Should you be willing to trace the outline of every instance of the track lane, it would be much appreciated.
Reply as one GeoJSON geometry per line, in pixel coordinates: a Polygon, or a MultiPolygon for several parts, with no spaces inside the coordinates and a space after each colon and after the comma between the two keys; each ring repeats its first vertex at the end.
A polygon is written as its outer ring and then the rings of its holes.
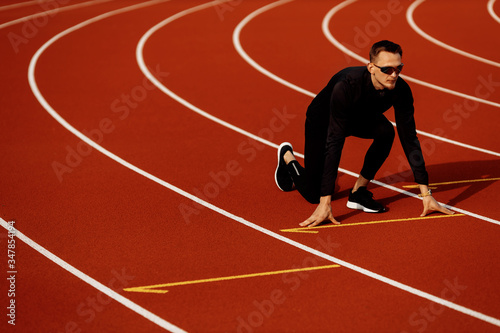
{"type": "Polygon", "coordinates": [[[52,17],[62,12],[73,10],[83,7],[95,5],[112,0],[101,0],[99,1],[88,1],[61,7],[59,4],[53,3],[41,3],[39,10],[32,14],[24,16],[14,20],[10,20],[7,22],[0,24],[0,29],[4,29],[13,25],[23,24],[22,31],[24,36],[9,37],[9,40],[17,41],[19,39],[24,40],[28,36],[35,34],[39,27],[45,26],[50,19],[52,17]]]}
{"type": "Polygon", "coordinates": [[[35,0],[29,1],[21,1],[21,2],[13,0],[8,0],[3,2],[5,3],[0,7],[0,11],[13,10],[18,10],[19,8],[36,5],[40,3],[39,2],[35,0]]]}
{"type": "Polygon", "coordinates": [[[442,1],[438,3],[430,1],[424,1],[415,7],[415,22],[424,32],[429,34],[434,38],[442,42],[465,52],[472,53],[479,57],[491,61],[491,66],[498,67],[500,59],[495,47],[500,41],[498,34],[500,27],[491,18],[488,12],[485,2],[478,1],[468,2],[470,1],[450,2],[442,1]],[[478,43],[478,39],[489,39],[488,43],[478,43]],[[454,10],[449,9],[453,3],[454,10]],[[442,29],[443,26],[449,27],[449,29],[442,29]],[[451,29],[453,33],[447,33],[451,29]]]}

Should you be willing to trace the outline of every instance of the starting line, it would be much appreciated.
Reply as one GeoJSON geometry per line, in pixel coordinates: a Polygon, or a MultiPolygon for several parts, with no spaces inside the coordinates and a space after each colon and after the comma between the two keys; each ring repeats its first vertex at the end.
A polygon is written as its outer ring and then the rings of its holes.
{"type": "Polygon", "coordinates": [[[316,234],[320,232],[316,229],[322,229],[338,227],[356,226],[372,224],[376,224],[394,222],[412,221],[433,219],[442,218],[458,217],[465,216],[465,214],[455,214],[451,215],[442,215],[421,217],[411,218],[393,219],[387,220],[373,221],[352,223],[342,224],[337,225],[333,224],[324,225],[313,227],[306,227],[286,229],[281,229],[280,232],[286,232],[305,233],[316,234]]]}
{"type": "MultiPolygon", "coordinates": [[[[480,179],[465,180],[453,181],[429,184],[429,187],[435,187],[441,185],[451,185],[455,184],[472,183],[478,182],[493,181],[491,182],[500,180],[500,178],[478,178],[480,179]]],[[[418,188],[419,185],[406,185],[402,187],[405,188],[418,188]]]]}

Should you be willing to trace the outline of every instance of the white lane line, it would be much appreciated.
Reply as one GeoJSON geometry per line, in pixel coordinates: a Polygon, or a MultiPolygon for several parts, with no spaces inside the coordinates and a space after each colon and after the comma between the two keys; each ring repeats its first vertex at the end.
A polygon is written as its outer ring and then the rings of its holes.
{"type": "MultiPolygon", "coordinates": [[[[417,130],[417,133],[434,139],[454,145],[462,147],[468,149],[473,150],[487,154],[495,156],[500,157],[500,153],[490,150],[464,143],[444,137],[439,136],[419,130],[417,130]]],[[[396,123],[391,121],[391,122],[395,128],[396,127],[396,123]]]]}
{"type": "Polygon", "coordinates": [[[31,5],[39,4],[40,2],[36,0],[32,1],[28,1],[14,4],[2,6],[0,7],[0,11],[8,10],[17,8],[24,7],[31,5]]]}
{"type": "Polygon", "coordinates": [[[237,51],[243,59],[259,72],[281,84],[290,88],[307,96],[314,98],[315,94],[298,86],[287,81],[272,73],[264,68],[250,57],[245,51],[241,45],[239,37],[244,26],[254,18],[264,12],[273,8],[287,3],[294,0],[282,0],[270,4],[259,9],[247,16],[238,24],[233,33],[233,44],[237,51]]]}
{"type": "MultiPolygon", "coordinates": [[[[121,11],[114,11],[107,14],[104,14],[66,30],[55,36],[40,48],[31,60],[28,75],[31,88],[35,96],[50,115],[64,127],[78,137],[91,146],[105,155],[126,167],[176,192],[218,213],[274,238],[332,262],[343,266],[412,294],[429,300],[468,315],[490,323],[500,327],[500,320],[468,308],[459,305],[403,284],[396,281],[357,266],[309,247],[278,234],[219,208],[184,191],[140,169],[108,151],[85,136],[64,120],[47,102],[39,90],[35,80],[34,71],[39,57],[50,44],[67,34],[93,22],[97,19],[102,19],[110,16],[110,13],[117,13],[121,11]]],[[[154,320],[146,312],[147,319],[154,320]]],[[[221,1],[213,1],[214,5],[221,1]]]]}
{"type": "MultiPolygon", "coordinates": [[[[382,282],[420,297],[424,298],[460,312],[500,327],[500,320],[476,311],[440,298],[425,292],[380,275],[335,257],[329,255],[314,249],[257,225],[211,204],[191,195],[186,195],[183,190],[177,191],[176,192],[189,198],[201,204],[206,207],[249,227],[254,229],[283,242],[296,247],[330,261],[382,282]]],[[[168,23],[174,21],[171,17],[166,20],[150,29],[144,36],[148,36],[143,40],[141,37],[141,41],[138,45],[136,54],[139,66],[143,72],[148,78],[152,78],[152,82],[160,89],[168,91],[168,95],[174,97],[175,100],[183,100],[165,87],[153,76],[145,65],[142,52],[147,39],[158,29],[166,25],[165,21],[168,23]]],[[[207,5],[202,5],[183,12],[182,15],[175,15],[175,19],[179,18],[195,11],[205,9],[207,5]]],[[[265,6],[259,10],[259,14],[289,0],[285,0],[265,6]]],[[[191,103],[181,103],[199,114],[198,108],[193,109],[191,103]]],[[[399,192],[413,196],[417,195],[399,189],[393,188],[399,192]]],[[[218,3],[218,0],[213,3],[218,3]]],[[[223,125],[223,123],[217,122],[223,125]]]]}
{"type": "MultiPolygon", "coordinates": [[[[344,53],[357,60],[365,64],[369,62],[369,59],[365,58],[353,52],[346,47],[336,39],[333,36],[329,30],[329,23],[331,19],[338,11],[347,6],[357,1],[358,0],[346,0],[341,3],[330,10],[325,17],[323,21],[322,26],[323,32],[327,39],[336,47],[344,53]]],[[[466,99],[475,101],[484,104],[490,105],[495,107],[500,108],[500,103],[498,103],[483,99],[473,96],[462,93],[446,88],[420,80],[412,77],[401,74],[401,76],[406,80],[429,88],[466,99]]]]}
{"type": "Polygon", "coordinates": [[[489,0],[487,6],[488,11],[489,13],[492,17],[497,23],[500,23],[500,17],[495,13],[494,9],[494,5],[496,1],[497,0],[489,0]]]}
{"type": "MultiPolygon", "coordinates": [[[[83,141],[102,153],[128,168],[153,180],[161,184],[163,182],[165,186],[167,184],[152,175],[147,174],[140,169],[123,160],[100,146],[77,130],[62,118],[50,105],[45,99],[41,93],[36,82],[35,75],[35,71],[38,60],[43,53],[47,48],[58,40],[72,32],[91,24],[109,17],[130,11],[164,2],[169,0],[153,0],[111,11],[80,23],[54,36],[39,49],[31,59],[28,72],[29,83],[33,93],[39,102],[52,117],[64,127],[83,141]]],[[[103,286],[95,283],[77,270],[68,270],[86,282],[90,284],[125,306],[166,330],[180,333],[185,331],[141,307],[116,293],[111,293],[107,290],[102,288],[103,286]]],[[[43,248],[37,246],[36,251],[43,251],[43,248]]],[[[62,261],[53,261],[60,265],[62,261]]]]}
{"type": "Polygon", "coordinates": [[[77,4],[65,6],[66,7],[58,7],[54,9],[49,10],[26,16],[24,17],[0,24],[0,30],[10,26],[21,23],[41,17],[45,17],[48,15],[54,15],[61,12],[72,10],[84,7],[102,3],[112,1],[114,0],[93,0],[77,4]]]}
{"type": "Polygon", "coordinates": [[[500,63],[480,57],[476,55],[470,53],[459,49],[442,42],[426,33],[414,22],[413,14],[416,8],[426,0],[417,0],[411,4],[407,10],[406,15],[407,21],[414,31],[425,39],[443,48],[452,52],[489,65],[497,67],[500,67],[500,63]]]}
{"type": "MultiPolygon", "coordinates": [[[[32,240],[17,229],[15,231],[15,237],[23,242],[56,264],[93,287],[109,297],[124,305],[126,307],[161,327],[162,327],[172,332],[187,332],[171,324],[137,304],[126,298],[107,286],[99,282],[76,268],[60,258],[32,240]]],[[[9,224],[2,218],[0,218],[0,225],[9,231],[9,224]]]]}

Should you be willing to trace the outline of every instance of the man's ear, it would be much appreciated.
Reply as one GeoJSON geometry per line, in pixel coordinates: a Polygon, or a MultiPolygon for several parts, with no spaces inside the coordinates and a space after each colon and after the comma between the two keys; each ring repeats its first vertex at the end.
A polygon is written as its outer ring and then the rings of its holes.
{"type": "Polygon", "coordinates": [[[374,70],[376,69],[374,69],[375,65],[374,67],[373,63],[368,63],[367,66],[368,71],[372,74],[374,74],[374,70]]]}

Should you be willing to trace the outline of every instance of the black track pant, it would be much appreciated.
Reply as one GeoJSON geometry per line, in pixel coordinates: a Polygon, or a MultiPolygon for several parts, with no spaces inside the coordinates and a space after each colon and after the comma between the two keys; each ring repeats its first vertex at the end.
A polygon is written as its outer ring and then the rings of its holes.
{"type": "MultiPolygon", "coordinates": [[[[321,195],[321,187],[325,156],[326,139],[328,130],[328,122],[323,122],[320,124],[314,124],[310,121],[306,120],[305,131],[305,148],[304,153],[305,159],[303,168],[296,160],[288,164],[287,168],[293,179],[296,188],[303,197],[310,203],[318,203],[321,195]]],[[[366,154],[360,175],[369,180],[374,179],[375,175],[389,155],[394,140],[395,134],[393,126],[383,114],[372,118],[368,121],[357,123],[355,127],[348,129],[348,136],[353,136],[365,139],[374,139],[366,154]]]]}

